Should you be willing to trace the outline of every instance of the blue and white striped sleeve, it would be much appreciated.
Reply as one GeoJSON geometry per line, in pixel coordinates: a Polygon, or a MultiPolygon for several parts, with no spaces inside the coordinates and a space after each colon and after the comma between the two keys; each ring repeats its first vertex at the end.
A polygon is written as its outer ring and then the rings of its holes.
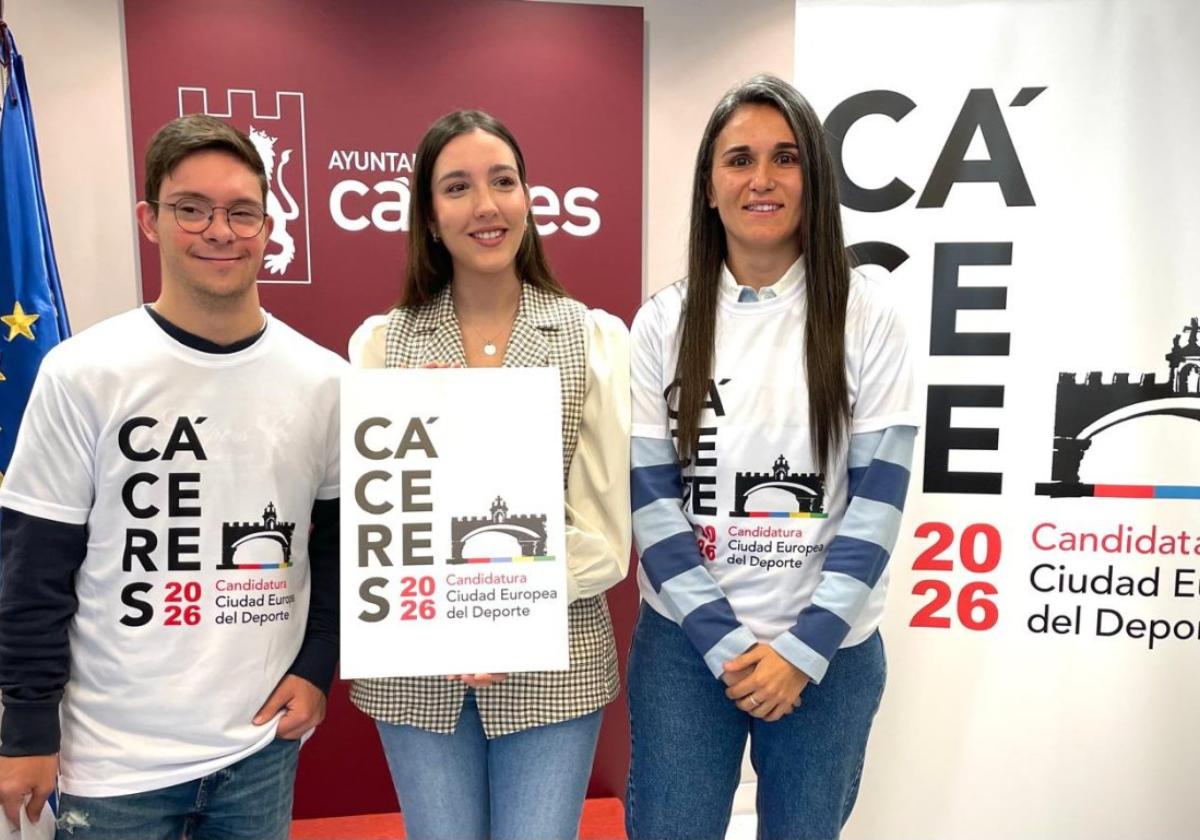
{"type": "Polygon", "coordinates": [[[632,530],[643,573],[674,622],[678,623],[716,678],[723,676],[723,663],[743,653],[758,640],[736,617],[727,598],[706,567],[690,523],[683,510],[683,484],[677,451],[672,437],[666,399],[668,360],[664,352],[664,322],[673,334],[679,314],[663,301],[676,293],[670,287],[640,309],[631,328],[631,385],[633,401],[631,460],[631,484],[632,530]]]}
{"type": "Polygon", "coordinates": [[[916,431],[915,426],[895,425],[883,429],[851,435],[848,460],[849,474],[848,506],[837,534],[830,544],[818,584],[810,604],[801,611],[794,626],[771,642],[773,649],[818,684],[824,676],[833,657],[861,613],[873,588],[883,574],[896,542],[909,481],[916,431]]]}
{"type": "Polygon", "coordinates": [[[716,678],[722,677],[724,663],[744,652],[758,641],[752,632],[738,621],[727,598],[706,567],[691,526],[682,510],[682,479],[675,446],[670,439],[635,437],[632,442],[631,489],[634,539],[646,577],[670,613],[669,617],[680,626],[716,678]]]}

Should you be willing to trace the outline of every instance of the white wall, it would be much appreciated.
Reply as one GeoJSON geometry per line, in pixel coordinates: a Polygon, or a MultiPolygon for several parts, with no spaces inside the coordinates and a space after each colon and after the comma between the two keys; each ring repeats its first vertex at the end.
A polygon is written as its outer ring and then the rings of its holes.
{"type": "MultiPolygon", "coordinates": [[[[647,65],[645,216],[644,241],[645,290],[650,294],[682,276],[685,264],[692,169],[699,139],[712,108],[726,90],[739,81],[760,72],[770,72],[787,79],[792,74],[794,2],[785,0],[613,0],[606,5],[643,6],[646,25],[647,65]]],[[[585,3],[589,0],[552,0],[585,3]]]]}
{"type": "MultiPolygon", "coordinates": [[[[136,193],[129,140],[121,0],[6,0],[5,13],[25,60],[36,121],[49,214],[70,317],[76,331],[136,304],[140,295],[134,245],[136,237],[132,211],[136,193]]],[[[644,6],[647,29],[646,177],[643,285],[651,293],[681,276],[685,257],[691,170],[698,140],[711,108],[730,85],[757,72],[768,71],[787,77],[793,65],[792,0],[619,0],[613,5],[644,6]]]]}
{"type": "Polygon", "coordinates": [[[71,323],[76,331],[137,304],[140,292],[136,273],[133,170],[130,153],[120,0],[7,0],[4,5],[5,16],[24,58],[35,119],[49,217],[71,323]]]}

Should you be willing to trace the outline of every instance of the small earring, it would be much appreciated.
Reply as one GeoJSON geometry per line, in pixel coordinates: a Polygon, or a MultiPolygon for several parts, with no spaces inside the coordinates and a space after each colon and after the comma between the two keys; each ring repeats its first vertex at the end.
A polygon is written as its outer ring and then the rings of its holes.
{"type": "Polygon", "coordinates": [[[440,242],[440,238],[437,232],[433,231],[431,234],[434,242],[440,242]]]}

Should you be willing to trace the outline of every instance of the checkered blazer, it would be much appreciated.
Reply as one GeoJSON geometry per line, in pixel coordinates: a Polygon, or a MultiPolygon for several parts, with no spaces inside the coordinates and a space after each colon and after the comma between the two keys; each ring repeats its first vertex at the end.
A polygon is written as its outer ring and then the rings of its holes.
{"type": "MultiPolygon", "coordinates": [[[[536,726],[572,719],[599,709],[615,698],[619,685],[613,628],[604,594],[571,602],[569,609],[569,642],[570,666],[568,671],[515,673],[498,685],[475,690],[485,736],[494,738],[536,726]]],[[[525,282],[503,365],[511,367],[555,366],[560,371],[562,391],[562,425],[564,485],[577,442],[585,391],[586,366],[585,307],[581,303],[549,293],[525,282]]],[[[468,687],[441,677],[403,677],[354,681],[350,695],[353,703],[371,717],[388,723],[404,724],[439,733],[453,733],[468,687]]],[[[386,330],[385,361],[386,367],[417,367],[433,362],[465,364],[462,339],[448,286],[432,302],[417,308],[398,308],[391,313],[386,330]]]]}

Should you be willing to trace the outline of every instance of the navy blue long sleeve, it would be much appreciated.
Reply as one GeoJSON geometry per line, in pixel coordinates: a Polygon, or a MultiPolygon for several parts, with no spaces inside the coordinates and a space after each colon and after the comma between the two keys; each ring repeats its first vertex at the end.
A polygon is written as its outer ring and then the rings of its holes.
{"type": "Polygon", "coordinates": [[[0,756],[50,755],[58,752],[60,739],[58,706],[70,674],[69,625],[78,605],[74,576],[85,558],[87,547],[87,526],[63,523],[6,509],[0,510],[0,686],[5,712],[0,733],[0,756]]]}
{"type": "Polygon", "coordinates": [[[328,694],[337,664],[339,645],[340,516],[338,499],[316,500],[312,513],[312,530],[309,542],[310,590],[309,612],[304,639],[300,650],[288,671],[309,681],[328,694]]]}

